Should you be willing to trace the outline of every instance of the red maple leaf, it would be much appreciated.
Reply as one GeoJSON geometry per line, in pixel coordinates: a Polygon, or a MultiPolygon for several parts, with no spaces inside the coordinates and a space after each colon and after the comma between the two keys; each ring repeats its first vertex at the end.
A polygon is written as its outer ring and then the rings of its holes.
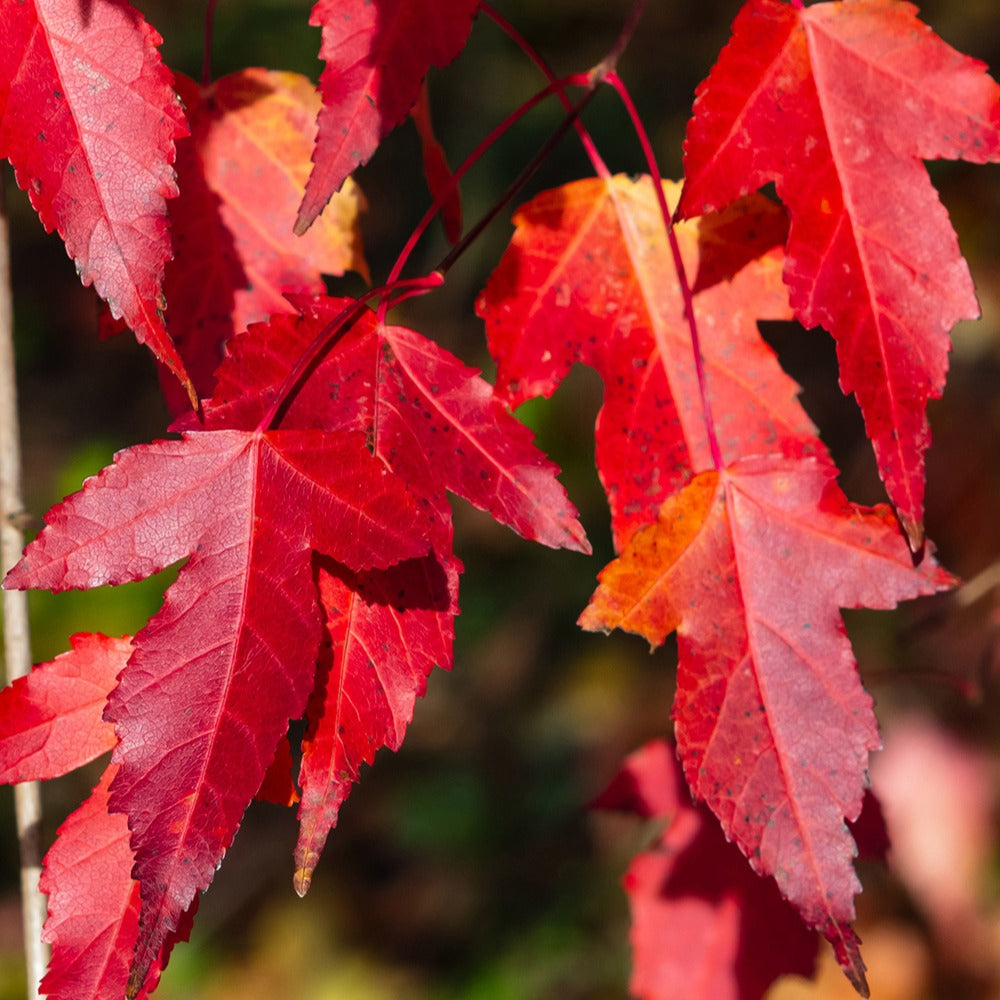
{"type": "Polygon", "coordinates": [[[359,434],[293,430],[259,431],[188,432],[181,441],[159,441],[120,453],[111,466],[48,514],[45,528],[6,579],[5,586],[63,589],[137,580],[189,556],[160,611],[134,639],[136,648],[107,707],[119,738],[114,760],[122,765],[112,790],[112,809],[128,814],[144,906],[129,992],[134,996],[182,914],[211,879],[247,805],[259,789],[289,720],[301,716],[313,686],[321,622],[312,573],[313,548],[359,571],[384,567],[427,551],[416,504],[399,479],[368,453],[359,434]]]}
{"type": "MultiPolygon", "coordinates": [[[[597,465],[610,502],[615,545],[620,550],[635,529],[653,520],[662,501],[688,482],[693,473],[712,466],[689,329],[661,215],[650,179],[583,180],[542,194],[516,213],[516,234],[476,307],[486,322],[491,353],[497,362],[497,392],[509,405],[552,393],[576,361],[594,366],[605,383],[605,401],[596,428],[597,465]]],[[[755,325],[758,318],[781,319],[790,315],[780,273],[786,224],[782,211],[762,197],[753,197],[721,214],[678,226],[677,234],[694,288],[695,312],[701,331],[709,394],[722,454],[728,460],[771,450],[782,439],[810,439],[821,450],[812,424],[795,399],[796,385],[783,373],[755,325]]],[[[676,203],[678,185],[666,184],[668,201],[676,203]]]]}
{"type": "Polygon", "coordinates": [[[806,326],[823,325],[837,340],[842,390],[856,394],[888,492],[916,550],[923,537],[924,454],[930,438],[925,412],[928,399],[941,396],[947,364],[948,334],[958,319],[978,317],[978,306],[968,268],[921,158],[960,158],[980,163],[1000,159],[1000,90],[981,63],[951,49],[917,18],[915,6],[895,0],[849,0],[798,7],[771,0],[749,0],[735,20],[732,37],[707,80],[700,86],[685,141],[685,188],[678,213],[697,216],[773,180],[791,216],[785,273],[795,314],[806,326]]]}
{"type": "Polygon", "coordinates": [[[177,194],[172,168],[175,139],[187,133],[183,113],[157,49],[162,39],[125,0],[107,0],[98,4],[83,4],[78,0],[31,0],[0,4],[0,155],[10,159],[19,186],[26,191],[47,231],[58,229],[85,285],[91,283],[111,308],[176,376],[193,398],[193,390],[164,324],[163,267],[171,255],[166,202],[177,194]]]}
{"type": "Polygon", "coordinates": [[[321,661],[319,681],[307,711],[310,726],[302,745],[300,831],[295,851],[295,889],[301,896],[307,891],[321,850],[362,763],[371,763],[378,748],[399,749],[417,699],[424,694],[428,674],[435,666],[450,669],[452,660],[453,618],[456,613],[459,565],[455,559],[447,571],[434,556],[405,562],[387,570],[356,574],[334,564],[320,567],[319,592],[327,617],[329,657],[321,661]]]}
{"type": "MultiPolygon", "coordinates": [[[[204,89],[182,75],[176,82],[185,105],[192,135],[178,143],[177,167],[180,196],[169,204],[176,259],[166,266],[167,323],[200,397],[211,396],[215,372],[223,357],[223,346],[237,333],[277,312],[295,312],[283,293],[311,294],[324,292],[322,274],[339,275],[350,268],[367,278],[367,267],[361,252],[358,216],[366,205],[360,191],[349,179],[319,222],[303,237],[295,237],[291,228],[308,179],[320,100],[312,83],[299,74],[250,69],[221,78],[204,89]]],[[[181,412],[184,402],[173,398],[174,412],[181,412]]]]}
{"type": "MultiPolygon", "coordinates": [[[[532,444],[530,431],[505,409],[481,375],[414,330],[381,323],[366,309],[286,406],[284,419],[286,425],[358,431],[392,470],[403,477],[425,504],[427,517],[440,528],[447,520],[444,490],[457,494],[532,541],[583,552],[591,551],[573,507],[556,478],[557,468],[532,444]]],[[[219,369],[216,396],[205,410],[206,426],[221,427],[256,422],[267,412],[294,362],[323,330],[354,304],[350,300],[322,297],[293,299],[305,314],[301,318],[273,317],[266,334],[236,338],[226,363],[219,369]]],[[[450,527],[437,548],[440,554],[451,555],[450,527]]]]}
{"type": "MultiPolygon", "coordinates": [[[[52,945],[52,959],[40,990],[54,1000],[120,1000],[127,988],[130,962],[139,931],[140,885],[130,877],[134,860],[126,815],[108,812],[109,787],[118,770],[118,764],[109,765],[90,797],[60,826],[55,843],[46,855],[39,889],[48,894],[48,915],[42,937],[52,945]]],[[[171,933],[152,964],[145,986],[137,996],[143,1000],[154,990],[174,944],[188,938],[198,898],[181,918],[177,930],[171,933]]]]}
{"type": "Polygon", "coordinates": [[[295,226],[296,233],[304,233],[322,211],[331,196],[358,165],[367,161],[385,136],[401,122],[419,97],[421,84],[431,66],[445,67],[463,49],[479,0],[317,0],[309,23],[322,29],[321,59],[327,63],[319,81],[324,106],[319,114],[314,163],[295,226]]]}
{"type": "MultiPolygon", "coordinates": [[[[119,765],[111,764],[88,800],[60,826],[54,844],[45,857],[39,889],[48,895],[48,914],[42,938],[52,945],[52,955],[41,991],[57,1000],[120,1000],[126,989],[130,963],[137,936],[140,904],[139,885],[130,877],[134,861],[126,815],[108,813],[108,787],[119,765]]],[[[93,634],[82,634],[71,637],[72,650],[36,667],[0,693],[0,780],[7,782],[53,779],[85,764],[117,745],[114,726],[102,717],[109,696],[132,651],[131,637],[114,638],[93,634]]],[[[143,997],[153,990],[174,942],[188,938],[193,906],[155,959],[143,997]]]]}
{"type": "Polygon", "coordinates": [[[447,665],[458,568],[452,557],[445,487],[464,494],[531,538],[586,550],[583,532],[549,462],[529,443],[530,432],[504,410],[478,375],[414,332],[380,325],[367,313],[282,407],[280,430],[260,430],[264,408],[273,403],[295,361],[343,304],[310,299],[312,315],[255,325],[241,337],[220,373],[217,397],[206,404],[202,430],[185,430],[182,439],[134,447],[46,516],[46,526],[5,580],[5,586],[63,589],[133,581],[188,558],[160,611],[134,639],[134,651],[107,706],[119,740],[113,760],[121,766],[111,791],[111,809],[127,813],[142,898],[138,942],[128,985],[133,997],[198,891],[206,887],[238,827],[243,811],[269,774],[291,719],[301,717],[315,686],[322,617],[314,577],[314,553],[331,560],[343,588],[324,583],[322,603],[343,646],[313,703],[303,786],[303,874],[309,871],[359,766],[383,743],[396,747],[433,663],[447,665]],[[374,678],[360,649],[377,639],[384,657],[374,678]],[[348,711],[344,696],[387,711],[348,711]],[[338,701],[339,723],[329,710],[327,695],[338,701]]]}
{"type": "Polygon", "coordinates": [[[864,991],[864,969],[851,926],[858,883],[851,863],[856,847],[844,823],[860,814],[869,752],[880,745],[871,702],[861,685],[838,609],[842,607],[890,608],[902,599],[948,587],[951,578],[928,559],[917,569],[888,507],[864,508],[847,502],[833,482],[836,470],[828,460],[794,454],[748,458],[720,471],[704,472],[662,506],[657,523],[637,532],[622,555],[602,571],[598,588],[579,621],[583,628],[636,631],[657,647],[675,628],[678,633],[679,663],[674,715],[678,745],[689,787],[719,818],[726,836],[735,841],[759,873],[772,876],[806,922],[825,933],[853,984],[864,991]]]}
{"type": "Polygon", "coordinates": [[[623,879],[631,908],[633,965],[629,992],[644,1000],[759,1000],[778,976],[786,974],[812,975],[818,941],[778,892],[773,880],[755,875],[735,845],[727,842],[714,817],[704,805],[693,805],[672,746],[656,740],[630,755],[612,783],[592,804],[598,808],[624,810],[645,818],[666,819],[667,825],[652,847],[636,856],[623,879]]]}
{"type": "Polygon", "coordinates": [[[132,650],[131,637],[111,638],[102,635],[81,634],[71,637],[71,650],[46,663],[36,666],[30,674],[16,680],[0,693],[0,783],[50,779],[74,770],[115,746],[116,739],[113,726],[102,718],[107,699],[132,650]]]}

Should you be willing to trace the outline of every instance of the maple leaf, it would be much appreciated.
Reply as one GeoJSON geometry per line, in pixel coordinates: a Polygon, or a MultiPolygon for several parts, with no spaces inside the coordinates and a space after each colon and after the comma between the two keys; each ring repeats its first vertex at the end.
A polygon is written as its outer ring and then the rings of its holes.
{"type": "Polygon", "coordinates": [[[30,674],[17,679],[0,693],[0,784],[49,779],[68,773],[114,747],[116,740],[113,726],[102,718],[107,699],[132,650],[131,637],[111,638],[102,635],[80,634],[71,637],[71,650],[46,663],[37,665],[30,674]]]}
{"type": "Polygon", "coordinates": [[[982,163],[1000,158],[1000,90],[981,63],[953,50],[917,18],[915,6],[895,0],[848,0],[799,8],[772,0],[749,0],[734,21],[733,36],[707,80],[699,88],[685,143],[685,186],[679,214],[698,215],[773,180],[791,216],[785,273],[795,314],[807,326],[822,325],[836,337],[843,391],[856,394],[886,487],[915,551],[923,538],[924,453],[930,438],[925,412],[927,400],[941,396],[947,366],[948,334],[957,320],[979,316],[973,285],[954,232],[920,159],[959,158],[982,163]]]}
{"type": "Polygon", "coordinates": [[[592,805],[598,808],[624,810],[646,818],[664,818],[668,823],[653,846],[633,859],[623,880],[631,908],[633,963],[630,990],[633,996],[648,1000],[759,1000],[778,976],[785,974],[812,976],[818,941],[778,892],[773,880],[755,875],[736,846],[726,841],[715,819],[704,805],[692,805],[673,747],[663,741],[654,741],[628,756],[621,771],[592,805]]]}
{"type": "Polygon", "coordinates": [[[326,613],[330,655],[327,663],[321,663],[320,678],[306,714],[311,723],[302,746],[300,832],[295,851],[295,889],[304,896],[323,846],[362,763],[371,763],[378,748],[399,749],[417,699],[424,694],[428,674],[436,665],[449,670],[452,662],[453,618],[457,611],[458,563],[453,558],[446,569],[434,556],[411,560],[386,570],[355,574],[337,565],[320,566],[319,593],[326,613]]]}
{"type": "MultiPolygon", "coordinates": [[[[52,944],[52,958],[40,991],[54,1000],[119,1000],[126,992],[131,958],[139,929],[140,887],[131,877],[133,859],[126,815],[108,812],[109,787],[119,767],[111,763],[88,799],[58,828],[56,841],[46,855],[39,889],[48,895],[48,914],[42,938],[52,944]]],[[[197,897],[153,962],[146,987],[138,995],[142,1000],[154,990],[174,943],[188,939],[197,897]]]]}
{"type": "MultiPolygon", "coordinates": [[[[619,177],[580,181],[540,195],[515,214],[516,234],[477,304],[497,367],[497,395],[513,406],[534,395],[550,395],[577,360],[596,368],[605,383],[605,400],[596,428],[597,466],[610,503],[615,547],[620,550],[635,529],[652,521],[662,501],[712,463],[687,320],[652,182],[619,177]]],[[[757,329],[756,319],[790,317],[780,273],[786,222],[780,209],[760,196],[743,201],[721,214],[676,227],[687,270],[694,277],[695,313],[700,329],[709,396],[720,446],[726,460],[772,450],[783,438],[809,439],[822,451],[811,422],[795,399],[796,386],[782,371],[757,329]]],[[[676,203],[679,186],[670,182],[663,186],[670,204],[676,203]]]]}
{"type": "MultiPolygon", "coordinates": [[[[450,667],[459,565],[452,554],[451,521],[443,491],[457,493],[530,539],[587,552],[589,547],[571,504],[555,477],[557,470],[530,442],[530,431],[508,413],[479,374],[413,330],[381,324],[372,312],[364,310],[282,409],[283,426],[358,432],[393,472],[403,477],[419,499],[426,529],[434,543],[435,555],[405,562],[384,571],[357,573],[336,565],[320,570],[320,595],[327,615],[331,649],[307,712],[309,723],[299,777],[302,793],[294,884],[300,895],[307,891],[322,847],[362,762],[370,762],[379,746],[397,749],[433,666],[450,667]]],[[[277,316],[234,340],[219,372],[215,397],[204,409],[205,427],[217,428],[257,422],[268,412],[298,357],[355,303],[341,299],[296,297],[302,317],[277,316]]]]}
{"type": "Polygon", "coordinates": [[[419,96],[421,84],[431,66],[445,67],[463,49],[479,0],[318,0],[312,11],[309,23],[322,29],[320,56],[326,63],[319,84],[323,105],[318,118],[318,133],[311,172],[295,225],[295,233],[304,233],[323,210],[330,197],[357,166],[368,160],[384,137],[402,121],[419,96]]]}
{"type": "Polygon", "coordinates": [[[111,791],[111,809],[128,814],[143,902],[128,994],[133,997],[198,891],[206,887],[236,830],[245,807],[259,789],[290,719],[301,716],[313,687],[321,621],[312,572],[313,548],[358,571],[386,566],[427,552],[416,504],[401,482],[368,453],[359,434],[293,430],[257,431],[187,432],[180,441],[160,441],[117,454],[115,462],[47,515],[46,526],[5,580],[6,587],[42,587],[58,590],[137,580],[189,556],[157,615],[134,639],[135,649],[107,706],[119,739],[113,760],[121,766],[111,791]]]}
{"type": "MultiPolygon", "coordinates": [[[[211,395],[215,371],[223,357],[223,346],[236,333],[274,313],[294,312],[283,293],[318,294],[325,290],[321,274],[339,275],[351,269],[368,278],[367,266],[362,255],[358,219],[366,204],[360,191],[350,178],[316,225],[301,238],[293,236],[292,226],[309,171],[320,101],[312,82],[298,74],[249,69],[222,78],[205,88],[180,75],[176,83],[186,106],[191,135],[178,143],[177,168],[181,195],[169,204],[176,258],[166,268],[165,288],[169,304],[167,324],[201,398],[211,395]]],[[[183,402],[174,400],[174,412],[182,412],[183,402]]]]}
{"type": "MultiPolygon", "coordinates": [[[[444,489],[456,493],[528,539],[585,553],[591,551],[573,507],[555,476],[559,470],[531,443],[531,434],[493,395],[492,387],[474,370],[414,330],[380,323],[372,312],[365,310],[282,411],[285,425],[363,432],[375,453],[425,501],[429,520],[441,526],[449,517],[442,513],[444,489]]],[[[273,317],[266,331],[255,327],[255,336],[237,337],[218,375],[217,393],[205,410],[206,426],[217,427],[257,421],[266,413],[296,360],[317,335],[353,304],[350,300],[321,297],[293,299],[303,312],[302,318],[273,317]]],[[[450,554],[450,528],[436,550],[450,554]]]]}
{"type": "Polygon", "coordinates": [[[171,254],[166,202],[178,193],[172,170],[175,140],[186,133],[183,113],[157,49],[162,39],[125,0],[109,0],[90,6],[75,0],[31,0],[0,5],[0,153],[11,160],[18,185],[26,191],[47,232],[57,229],[85,285],[92,284],[110,307],[175,375],[193,399],[193,390],[164,324],[162,284],[164,266],[171,254]]]}
{"type": "Polygon", "coordinates": [[[657,523],[637,532],[622,555],[601,572],[599,586],[579,623],[590,630],[620,628],[641,634],[655,647],[674,629],[678,631],[679,667],[674,709],[677,743],[692,793],[706,802],[760,874],[771,875],[808,924],[825,933],[854,986],[864,993],[864,968],[852,929],[854,894],[860,889],[851,863],[856,848],[843,819],[855,820],[861,809],[868,755],[880,745],[871,700],[861,686],[838,607],[891,608],[897,601],[948,587],[952,579],[928,558],[917,570],[888,507],[864,508],[847,502],[834,483],[835,469],[829,460],[792,454],[751,457],[721,470],[702,473],[662,506],[657,523]]]}
{"type": "MultiPolygon", "coordinates": [[[[52,945],[52,957],[40,991],[57,1000],[118,1000],[125,993],[131,957],[138,931],[139,885],[130,877],[134,859],[126,815],[108,812],[108,787],[119,766],[111,763],[89,799],[62,824],[44,862],[39,889],[48,895],[48,914],[42,938],[52,945]],[[102,888],[95,898],[92,890],[96,884],[102,888]]],[[[107,700],[132,651],[131,637],[111,638],[93,633],[71,636],[71,650],[41,665],[0,692],[0,782],[53,779],[81,766],[117,745],[114,726],[102,717],[107,700]]],[[[153,990],[174,942],[187,939],[195,906],[191,906],[153,964],[144,997],[153,990]]]]}
{"type": "Polygon", "coordinates": [[[301,716],[314,689],[322,623],[313,573],[314,552],[332,560],[349,592],[324,592],[326,614],[352,618],[335,682],[325,677],[326,691],[372,706],[371,717],[361,710],[330,732],[325,695],[314,698],[301,813],[309,854],[298,870],[308,872],[359,766],[382,743],[396,747],[431,666],[448,664],[457,565],[450,553],[450,521],[443,489],[458,491],[530,537],[585,550],[586,540],[550,463],[529,443],[530,432],[507,412],[478,375],[412,331],[383,326],[367,313],[285,402],[279,430],[258,429],[302,351],[343,307],[339,301],[311,300],[312,316],[278,316],[235,339],[200,430],[186,429],[181,439],[134,447],[47,515],[45,528],[4,582],[7,587],[88,587],[142,578],[187,557],[159,612],[134,639],[135,649],[106,708],[119,740],[112,759],[122,766],[111,789],[111,809],[128,814],[142,905],[128,994],[133,997],[197,892],[206,887],[238,827],[242,812],[265,780],[286,767],[283,748],[289,720],[301,716]],[[374,681],[355,651],[375,638],[384,646],[391,628],[399,633],[374,681]],[[422,563],[432,542],[441,552],[422,563]]]}

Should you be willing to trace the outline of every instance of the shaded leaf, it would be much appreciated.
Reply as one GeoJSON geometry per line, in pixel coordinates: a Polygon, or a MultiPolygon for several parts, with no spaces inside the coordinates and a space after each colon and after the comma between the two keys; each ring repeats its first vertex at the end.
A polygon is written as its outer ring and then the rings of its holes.
{"type": "Polygon", "coordinates": [[[666,820],[666,827],[653,846],[635,857],[623,879],[631,908],[633,963],[629,992],[643,1000],[759,1000],[778,976],[791,973],[810,977],[815,963],[817,940],[777,890],[773,880],[755,875],[735,845],[727,842],[714,817],[704,805],[693,805],[672,746],[658,740],[629,755],[622,770],[592,805],[666,820]]]}
{"type": "Polygon", "coordinates": [[[187,111],[192,136],[178,143],[177,171],[181,194],[169,207],[177,258],[167,267],[168,325],[201,397],[211,395],[215,371],[222,359],[224,345],[236,333],[274,313],[294,312],[283,293],[320,293],[325,290],[321,275],[355,270],[367,278],[367,267],[362,256],[358,218],[366,203],[359,190],[349,178],[319,222],[301,239],[291,231],[309,171],[320,101],[312,82],[298,74],[249,69],[221,78],[205,89],[183,76],[176,81],[187,111]]]}
{"type": "Polygon", "coordinates": [[[428,675],[436,665],[449,670],[452,662],[453,618],[457,612],[458,564],[453,558],[447,569],[432,555],[420,560],[410,560],[387,570],[355,574],[336,564],[320,567],[319,592],[326,614],[330,648],[329,661],[321,664],[320,678],[307,712],[311,725],[304,741],[301,770],[302,802],[299,812],[300,832],[295,852],[295,889],[304,896],[330,829],[336,824],[339,808],[359,774],[361,763],[370,764],[382,745],[398,751],[412,716],[416,699],[424,694],[428,675]]]}
{"type": "Polygon", "coordinates": [[[441,221],[446,237],[452,245],[456,244],[462,236],[462,207],[459,191],[453,180],[453,176],[442,148],[436,137],[431,116],[428,90],[426,80],[421,87],[419,98],[411,111],[411,116],[420,137],[422,147],[424,175],[432,198],[440,203],[441,221]]]}

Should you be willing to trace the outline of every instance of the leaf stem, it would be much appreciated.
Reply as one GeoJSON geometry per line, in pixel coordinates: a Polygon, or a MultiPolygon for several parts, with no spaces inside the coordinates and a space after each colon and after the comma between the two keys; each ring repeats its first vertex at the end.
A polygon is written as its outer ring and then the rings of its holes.
{"type": "MultiPolygon", "coordinates": [[[[554,81],[531,97],[509,115],[481,141],[473,151],[453,173],[449,183],[437,196],[411,234],[395,262],[383,287],[392,288],[420,239],[458,183],[494,144],[504,134],[531,110],[554,93],[560,92],[567,86],[587,85],[589,81],[585,75],[575,74],[560,80],[554,81]]],[[[449,252],[433,273],[445,273],[513,197],[527,178],[522,172],[505,194],[449,252]]],[[[563,121],[554,134],[556,142],[577,117],[592,95],[592,90],[563,121]]],[[[551,136],[540,152],[529,164],[532,168],[528,177],[548,154],[554,144],[551,136]]],[[[378,306],[378,322],[383,323],[390,304],[384,298],[378,306]]]]}
{"type": "Polygon", "coordinates": [[[714,468],[720,470],[725,467],[715,428],[709,397],[704,361],[690,283],[687,278],[683,260],[672,217],[663,189],[662,179],[649,138],[637,110],[625,85],[614,69],[609,69],[604,76],[605,81],[616,90],[632,122],[650,171],[679,284],[691,340],[697,381],[704,415],[707,438],[714,468]]]}
{"type": "Polygon", "coordinates": [[[295,364],[278,389],[270,406],[257,425],[257,430],[262,433],[280,421],[281,414],[293,396],[299,383],[319,360],[355,322],[367,306],[369,300],[380,296],[384,302],[390,296],[394,296],[394,303],[413,296],[427,293],[443,284],[443,275],[435,271],[430,274],[409,279],[393,281],[369,290],[346,306],[337,316],[323,327],[298,358],[295,364]]]}
{"type": "MultiPolygon", "coordinates": [[[[24,545],[21,523],[24,514],[21,494],[21,461],[16,389],[9,233],[5,199],[7,172],[0,164],[0,570],[6,573],[20,558],[24,545]]],[[[48,962],[48,950],[41,937],[46,914],[46,901],[38,886],[41,870],[40,830],[42,817],[40,785],[35,781],[18,784],[13,788],[21,864],[20,873],[24,943],[27,977],[27,997],[32,1000],[40,995],[40,984],[48,962]]],[[[31,672],[32,664],[27,597],[26,591],[3,591],[2,600],[6,678],[8,683],[31,672]]]]}
{"type": "MultiPolygon", "coordinates": [[[[480,7],[481,12],[495,23],[524,53],[542,73],[551,84],[557,84],[558,80],[549,65],[517,29],[488,3],[482,0],[480,7]]],[[[573,125],[598,178],[609,179],[611,175],[592,138],[578,117],[573,125]]],[[[554,92],[567,112],[572,111],[572,102],[562,86],[554,92]]]]}
{"type": "Polygon", "coordinates": [[[206,88],[212,84],[212,69],[211,71],[215,11],[219,0],[207,0],[204,29],[202,77],[202,85],[206,88]]]}
{"type": "Polygon", "coordinates": [[[607,74],[616,70],[618,61],[630,42],[636,30],[647,5],[647,0],[635,0],[627,18],[614,44],[611,49],[594,70],[594,74],[600,79],[606,78],[607,74]]]}
{"type": "Polygon", "coordinates": [[[437,272],[445,274],[481,233],[517,195],[528,181],[541,166],[576,121],[595,95],[598,83],[587,76],[574,75],[547,87],[542,93],[546,96],[555,91],[555,87],[562,88],[568,82],[574,85],[583,85],[586,89],[580,99],[574,104],[542,145],[520,171],[504,193],[452,249],[442,259],[436,268],[437,272]]]}

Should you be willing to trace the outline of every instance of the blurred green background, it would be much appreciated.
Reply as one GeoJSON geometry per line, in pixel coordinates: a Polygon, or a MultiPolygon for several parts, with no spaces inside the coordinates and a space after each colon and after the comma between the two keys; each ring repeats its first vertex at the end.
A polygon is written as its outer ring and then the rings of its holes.
{"type": "MultiPolygon", "coordinates": [[[[631,749],[669,731],[675,651],[669,646],[651,656],[641,639],[584,635],[574,625],[610,552],[607,510],[593,466],[592,430],[602,391],[594,373],[576,369],[553,400],[520,411],[558,465],[595,548],[592,559],[531,546],[458,501],[456,551],[465,564],[453,673],[433,675],[400,754],[381,753],[346,803],[306,900],[291,893],[294,812],[255,803],[197,917],[192,943],[177,948],[158,994],[166,1000],[373,1000],[406,996],[415,1000],[599,1000],[627,995],[629,910],[618,883],[629,858],[651,834],[623,818],[592,815],[586,807],[631,749]]],[[[9,181],[19,373],[28,509],[38,517],[124,447],[163,435],[166,420],[152,363],[129,337],[98,342],[94,293],[80,286],[58,238],[45,236],[25,199],[9,181]]],[[[948,392],[931,410],[936,444],[929,455],[928,528],[947,567],[968,578],[991,566],[1000,554],[1000,339],[1000,169],[936,163],[932,168],[979,287],[985,320],[958,328],[948,392]]],[[[847,617],[862,671],[885,726],[918,710],[996,762],[1000,733],[996,603],[991,591],[964,606],[952,596],[912,605],[893,615],[852,613],[847,617]]],[[[665,177],[681,175],[681,139],[695,88],[727,38],[737,0],[653,0],[620,67],[651,133],[665,177]]],[[[479,18],[467,49],[455,64],[430,76],[436,128],[453,166],[540,84],[536,72],[488,20],[479,18]]],[[[764,331],[804,390],[804,400],[843,469],[842,484],[852,499],[871,503],[884,498],[854,405],[838,393],[832,344],[824,334],[776,323],[764,331]]],[[[257,64],[318,75],[318,31],[307,26],[306,0],[221,0],[216,17],[214,75],[257,64]]],[[[427,204],[415,132],[407,122],[356,175],[371,205],[362,226],[373,277],[382,278],[427,204]]],[[[561,73],[584,70],[602,58],[631,6],[621,0],[497,0],[499,8],[561,73]]],[[[892,874],[865,871],[862,937],[888,922],[913,936],[929,970],[913,997],[1000,997],[999,970],[972,972],[940,948],[930,921],[892,874]]],[[[112,590],[32,597],[35,661],[57,655],[75,631],[134,632],[156,609],[167,578],[112,590]]],[[[447,286],[399,314],[473,364],[490,369],[472,304],[509,237],[508,212],[449,274],[447,286]]],[[[504,138],[462,185],[467,223],[483,213],[559,121],[559,112],[547,104],[504,138]]],[[[1000,20],[994,0],[924,3],[922,16],[952,44],[1000,68],[1000,20]]],[[[0,863],[0,1000],[22,995],[11,792],[3,788],[0,863]]],[[[201,74],[203,3],[147,1],[136,4],[164,36],[163,57],[176,71],[201,74]]],[[[626,118],[610,93],[599,95],[584,118],[612,170],[645,170],[626,118]]],[[[46,786],[46,838],[89,790],[101,769],[99,765],[46,786]]],[[[577,143],[567,138],[521,197],[589,173],[577,143]]],[[[1000,941],[995,831],[984,863],[983,911],[1000,941]]],[[[413,269],[432,267],[447,248],[435,232],[419,251],[413,269]]]]}

